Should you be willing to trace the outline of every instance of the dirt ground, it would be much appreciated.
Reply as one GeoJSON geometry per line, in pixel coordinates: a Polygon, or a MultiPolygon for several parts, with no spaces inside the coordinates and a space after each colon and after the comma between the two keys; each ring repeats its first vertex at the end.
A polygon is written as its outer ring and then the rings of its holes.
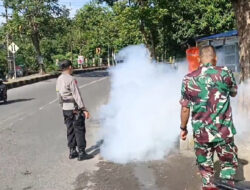
{"type": "Polygon", "coordinates": [[[164,161],[156,161],[121,165],[108,162],[102,160],[98,164],[99,169],[91,173],[84,172],[78,176],[75,182],[75,190],[141,190],[139,189],[148,190],[200,190],[200,179],[194,158],[190,156],[186,156],[179,153],[175,153],[171,155],[164,161]]]}

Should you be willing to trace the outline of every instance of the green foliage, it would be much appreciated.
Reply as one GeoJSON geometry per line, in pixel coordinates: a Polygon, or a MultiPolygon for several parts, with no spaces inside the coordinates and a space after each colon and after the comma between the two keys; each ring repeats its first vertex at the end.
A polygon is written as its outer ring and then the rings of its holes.
{"type": "MultiPolygon", "coordinates": [[[[113,10],[118,6],[125,12],[131,12],[130,23],[134,22],[134,26],[139,25],[139,31],[143,37],[143,41],[151,51],[153,57],[164,55],[164,56],[177,55],[184,51],[182,46],[184,42],[191,38],[199,36],[209,35],[230,30],[235,28],[235,20],[232,5],[230,0],[216,0],[212,1],[202,0],[178,0],[180,1],[172,0],[136,0],[124,1],[124,4],[118,3],[114,0],[113,10]]],[[[110,0],[106,2],[110,5],[110,0]]]]}
{"type": "Polygon", "coordinates": [[[26,49],[24,59],[25,59],[27,52],[31,53],[33,58],[34,56],[36,61],[37,66],[34,66],[34,59],[30,61],[30,66],[33,70],[38,68],[39,59],[41,56],[45,60],[46,64],[51,64],[51,57],[48,52],[51,48],[53,46],[53,42],[41,49],[41,45],[44,40],[48,42],[50,41],[47,39],[53,40],[55,33],[64,25],[63,18],[67,17],[68,11],[58,5],[58,0],[42,0],[44,1],[36,0],[31,1],[29,0],[11,0],[13,1],[4,0],[5,5],[12,9],[12,18],[5,27],[15,42],[19,42],[23,44],[24,40],[27,44],[28,43],[33,45],[33,52],[31,52],[25,47],[21,48],[22,50],[26,49]]]}
{"type": "Polygon", "coordinates": [[[0,28],[0,75],[5,75],[7,71],[7,66],[8,68],[7,63],[6,56],[6,52],[4,44],[5,36],[3,28],[0,28]]]}
{"type": "Polygon", "coordinates": [[[0,51],[0,75],[2,75],[6,74],[7,70],[7,63],[5,55],[3,51],[0,51]]]}
{"type": "Polygon", "coordinates": [[[69,13],[67,9],[59,5],[57,0],[46,0],[42,1],[36,0],[4,0],[4,2],[12,11],[12,17],[7,25],[0,27],[0,45],[2,44],[0,51],[0,69],[6,71],[7,66],[5,44],[5,38],[7,30],[10,35],[10,41],[14,41],[20,48],[16,58],[17,64],[24,64],[29,70],[36,71],[40,68],[37,62],[37,57],[42,56],[44,61],[44,65],[47,71],[52,71],[56,70],[56,60],[71,59],[76,67],[78,55],[82,55],[89,60],[87,65],[93,65],[93,58],[97,59],[101,58],[105,59],[113,53],[128,45],[135,44],[145,43],[150,50],[153,57],[162,57],[177,56],[182,55],[185,49],[183,45],[188,39],[211,34],[227,31],[235,28],[235,19],[230,0],[215,0],[211,1],[203,0],[127,0],[118,1],[114,0],[100,0],[101,3],[94,1],[86,5],[79,10],[74,18],[69,18],[69,13]],[[96,54],[96,48],[101,48],[100,56],[96,54]],[[106,5],[100,4],[105,1],[106,5]]]}
{"type": "Polygon", "coordinates": [[[109,8],[101,7],[101,6],[97,4],[92,3],[88,5],[87,5],[81,9],[78,13],[75,18],[75,30],[73,30],[77,46],[78,46],[84,56],[91,58],[95,56],[96,52],[96,48],[102,48],[101,55],[105,54],[104,53],[103,48],[105,48],[111,43],[112,43],[114,37],[112,32],[110,31],[111,29],[110,24],[112,24],[112,17],[111,12],[109,8]]]}
{"type": "Polygon", "coordinates": [[[140,28],[138,16],[138,12],[132,7],[127,7],[126,3],[123,2],[117,3],[113,6],[113,19],[112,28],[116,30],[112,32],[118,36],[114,38],[113,42],[115,49],[120,49],[126,46],[133,44],[139,44],[144,42],[143,40],[143,36],[140,31],[139,28],[140,28]]]}
{"type": "Polygon", "coordinates": [[[46,72],[53,73],[59,70],[59,66],[55,65],[56,64],[51,64],[52,65],[48,65],[46,68],[46,72]]]}

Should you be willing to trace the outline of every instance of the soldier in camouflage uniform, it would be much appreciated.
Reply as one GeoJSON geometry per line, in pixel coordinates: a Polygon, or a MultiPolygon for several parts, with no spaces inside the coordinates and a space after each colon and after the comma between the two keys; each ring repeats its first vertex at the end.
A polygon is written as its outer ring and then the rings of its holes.
{"type": "Polygon", "coordinates": [[[180,102],[182,107],[181,116],[181,136],[182,140],[185,140],[188,132],[186,126],[188,122],[189,115],[191,109],[192,115],[192,122],[194,141],[194,146],[197,162],[202,178],[203,190],[217,189],[213,183],[214,171],[214,165],[213,156],[216,151],[221,163],[221,167],[220,178],[229,183],[233,183],[233,179],[238,165],[237,152],[237,148],[234,142],[234,136],[236,133],[232,118],[232,110],[230,104],[230,96],[234,97],[237,93],[237,87],[235,79],[231,70],[226,67],[222,67],[216,66],[217,60],[215,49],[211,46],[207,46],[200,49],[200,59],[201,67],[185,76],[183,80],[181,94],[182,96],[180,102]]]}

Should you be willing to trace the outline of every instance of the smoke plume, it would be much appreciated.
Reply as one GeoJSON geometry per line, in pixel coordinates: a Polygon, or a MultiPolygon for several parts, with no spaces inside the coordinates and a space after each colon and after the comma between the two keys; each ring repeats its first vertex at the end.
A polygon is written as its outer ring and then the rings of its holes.
{"type": "Polygon", "coordinates": [[[248,141],[249,140],[249,136],[250,130],[249,126],[250,120],[250,79],[248,82],[242,83],[238,85],[238,93],[236,97],[232,99],[232,103],[233,115],[234,122],[237,132],[236,140],[237,139],[243,140],[245,137],[248,141]]]}
{"type": "Polygon", "coordinates": [[[126,163],[136,161],[142,161],[163,159],[166,154],[168,153],[178,140],[180,120],[180,107],[179,103],[181,83],[183,77],[187,70],[181,67],[188,64],[180,64],[181,69],[176,69],[173,65],[156,63],[151,60],[148,50],[142,45],[128,47],[124,49],[118,54],[117,59],[121,59],[123,63],[118,64],[110,70],[111,78],[111,90],[110,99],[107,105],[102,108],[101,114],[103,118],[102,129],[102,134],[104,139],[104,143],[101,149],[101,154],[106,159],[118,163],[126,163]]]}
{"type": "MultiPolygon", "coordinates": [[[[102,123],[102,136],[104,140],[104,144],[101,148],[101,155],[106,159],[118,163],[125,163],[137,161],[159,160],[164,158],[175,145],[178,140],[180,121],[180,106],[179,102],[180,96],[181,83],[184,76],[187,72],[187,62],[178,63],[178,69],[173,65],[161,63],[157,63],[151,60],[148,50],[142,45],[137,46],[131,46],[124,49],[118,54],[117,58],[120,63],[115,67],[110,70],[111,78],[111,90],[109,102],[101,109],[102,123]]],[[[232,99],[232,104],[234,120],[235,125],[238,132],[236,139],[245,139],[247,132],[249,132],[248,126],[250,121],[249,102],[250,86],[249,83],[239,85],[239,93],[237,97],[232,99]]],[[[219,61],[218,65],[222,64],[223,54],[218,51],[219,61]]]]}

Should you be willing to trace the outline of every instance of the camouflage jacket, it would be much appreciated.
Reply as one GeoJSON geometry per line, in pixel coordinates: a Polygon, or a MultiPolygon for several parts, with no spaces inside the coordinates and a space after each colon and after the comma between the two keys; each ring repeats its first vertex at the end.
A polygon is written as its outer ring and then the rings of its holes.
{"type": "Polygon", "coordinates": [[[226,67],[213,66],[209,63],[203,65],[193,72],[185,76],[183,80],[181,94],[182,96],[180,102],[183,107],[187,107],[191,108],[192,116],[192,123],[194,138],[194,140],[200,143],[217,142],[232,137],[236,132],[233,122],[232,117],[232,110],[230,104],[230,97],[231,93],[237,92],[237,87],[235,79],[231,70],[226,67]]]}

